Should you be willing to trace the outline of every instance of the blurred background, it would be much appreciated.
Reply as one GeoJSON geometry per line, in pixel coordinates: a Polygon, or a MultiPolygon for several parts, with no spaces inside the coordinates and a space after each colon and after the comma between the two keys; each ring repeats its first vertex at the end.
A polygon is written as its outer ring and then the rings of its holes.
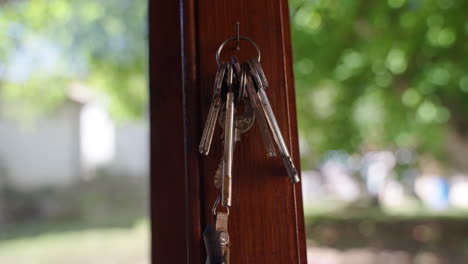
{"type": "Polygon", "coordinates": [[[147,115],[147,2],[143,0],[0,0],[0,264],[91,264],[98,263],[129,264],[149,264],[148,178],[149,137],[147,115]]]}
{"type": "Polygon", "coordinates": [[[310,263],[332,264],[339,263],[382,263],[453,264],[468,263],[468,123],[468,2],[461,0],[388,0],[381,1],[312,0],[290,0],[301,151],[310,263]]]}
{"type": "MultiPolygon", "coordinates": [[[[316,0],[290,0],[296,86],[309,262],[316,264],[407,264],[460,264],[468,261],[468,124],[468,2],[461,0],[386,0],[382,1],[316,0]]],[[[147,43],[146,0],[0,0],[0,264],[37,264],[149,263],[148,178],[147,43]]]]}

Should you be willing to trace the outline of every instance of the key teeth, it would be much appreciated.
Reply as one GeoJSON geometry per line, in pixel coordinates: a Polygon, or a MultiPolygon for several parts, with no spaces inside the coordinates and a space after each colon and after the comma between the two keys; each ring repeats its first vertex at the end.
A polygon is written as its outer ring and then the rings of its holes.
{"type": "Polygon", "coordinates": [[[222,185],[223,169],[223,161],[221,161],[215,173],[215,175],[214,184],[217,189],[220,190],[222,189],[222,185]]]}

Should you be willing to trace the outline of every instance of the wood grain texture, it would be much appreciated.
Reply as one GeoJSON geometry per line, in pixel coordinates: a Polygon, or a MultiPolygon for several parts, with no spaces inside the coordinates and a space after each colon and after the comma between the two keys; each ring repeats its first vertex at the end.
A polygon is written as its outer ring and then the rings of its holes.
{"type": "MultiPolygon", "coordinates": [[[[241,35],[252,38],[260,46],[262,53],[262,64],[270,84],[267,92],[285,140],[290,149],[296,167],[300,171],[294,85],[293,80],[288,8],[286,0],[186,0],[174,1],[152,0],[150,4],[150,91],[151,141],[152,235],[153,263],[204,263],[204,251],[200,230],[213,220],[210,209],[218,194],[213,185],[213,178],[222,154],[221,127],[217,126],[210,155],[205,157],[198,154],[198,144],[211,100],[216,69],[215,52],[220,43],[234,34],[234,23],[239,20],[241,35]]],[[[243,135],[241,143],[237,145],[234,157],[233,198],[229,226],[232,243],[232,264],[243,263],[307,263],[301,188],[300,184],[291,185],[280,158],[267,158],[260,132],[256,126],[243,135]]],[[[227,48],[223,55],[225,59],[234,53],[243,61],[255,55],[255,50],[246,42],[241,42],[240,53],[227,48]]]]}
{"type": "MultiPolygon", "coordinates": [[[[231,209],[229,226],[232,244],[232,263],[306,263],[306,257],[301,189],[300,184],[291,185],[280,158],[268,158],[257,125],[242,136],[242,141],[235,150],[233,182],[233,205],[231,209]]],[[[259,45],[262,52],[262,64],[270,84],[267,92],[282,132],[291,151],[295,165],[299,167],[299,158],[293,77],[287,1],[279,0],[240,0],[232,1],[198,0],[198,14],[200,87],[202,94],[202,115],[205,119],[211,99],[213,78],[217,67],[214,57],[217,48],[224,39],[234,36],[234,23],[239,20],[241,35],[251,38],[259,45]]],[[[219,139],[221,130],[218,126],[211,154],[204,159],[205,192],[207,199],[204,207],[211,205],[218,194],[214,189],[212,179],[223,151],[219,139]]],[[[241,52],[236,52],[231,49],[223,52],[226,60],[232,53],[238,55],[241,61],[255,56],[255,50],[246,42],[241,42],[241,52]]],[[[205,211],[207,220],[211,212],[205,211]]]]}
{"type": "Polygon", "coordinates": [[[201,240],[203,217],[201,213],[200,172],[201,158],[195,147],[201,134],[199,98],[197,69],[195,14],[193,1],[175,1],[149,0],[149,6],[150,92],[151,164],[150,187],[151,185],[152,263],[203,263],[204,248],[201,240]]]}

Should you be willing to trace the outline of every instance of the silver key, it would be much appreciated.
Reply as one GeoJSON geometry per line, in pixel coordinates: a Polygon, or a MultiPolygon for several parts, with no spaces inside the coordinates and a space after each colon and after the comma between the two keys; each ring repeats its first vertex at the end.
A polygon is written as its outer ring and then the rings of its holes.
{"type": "Polygon", "coordinates": [[[240,76],[241,68],[241,64],[239,62],[237,57],[232,55],[231,60],[235,74],[238,76],[240,76]]]}
{"type": "Polygon", "coordinates": [[[253,69],[256,73],[257,74],[253,77],[257,79],[258,83],[261,83],[262,86],[265,91],[268,86],[268,82],[266,76],[260,63],[256,58],[252,58],[247,62],[250,68],[253,69]]]}
{"type": "MultiPolygon", "coordinates": [[[[235,137],[234,144],[234,150],[235,150],[237,143],[241,141],[241,135],[249,130],[254,124],[256,119],[256,115],[249,101],[243,101],[239,104],[244,106],[244,110],[240,113],[237,111],[234,116],[234,139],[235,137]]],[[[216,171],[215,176],[214,183],[216,188],[220,190],[222,189],[223,167],[223,162],[224,158],[222,158],[220,162],[216,171]]],[[[223,128],[224,124],[224,120],[225,112],[223,109],[220,113],[219,123],[223,128]]],[[[241,107],[236,107],[236,110],[238,110],[241,107]]]]}
{"type": "Polygon", "coordinates": [[[228,89],[226,97],[226,104],[224,118],[224,153],[222,163],[223,174],[222,179],[221,202],[224,207],[228,207],[232,205],[232,175],[233,155],[235,144],[240,141],[240,135],[251,128],[255,120],[255,115],[252,107],[248,104],[245,105],[244,113],[234,116],[235,109],[233,85],[233,78],[234,70],[232,66],[228,64],[227,69],[227,83],[228,89]]]}
{"type": "Polygon", "coordinates": [[[300,181],[297,171],[294,165],[282,135],[275,116],[267,96],[265,92],[265,84],[262,80],[261,75],[257,69],[262,67],[258,64],[255,66],[250,66],[256,63],[249,63],[250,69],[254,81],[258,88],[257,93],[265,117],[271,130],[279,152],[289,177],[292,183],[296,183],[300,181]]]}
{"type": "Polygon", "coordinates": [[[222,200],[221,198],[222,205],[226,207],[231,206],[232,202],[232,167],[233,161],[234,139],[234,93],[232,85],[233,83],[233,70],[232,65],[228,64],[226,69],[227,73],[227,83],[226,106],[224,130],[224,144],[223,167],[222,194],[222,200]]]}
{"type": "Polygon", "coordinates": [[[251,106],[253,107],[262,136],[265,145],[267,150],[267,156],[271,157],[276,156],[276,153],[266,119],[254,87],[252,81],[251,77],[248,73],[247,65],[243,64],[241,71],[240,86],[243,87],[247,91],[251,106]]]}
{"type": "Polygon", "coordinates": [[[238,61],[237,57],[236,56],[232,56],[232,63],[234,71],[237,77],[238,90],[237,91],[237,98],[236,103],[238,103],[246,99],[247,97],[247,92],[245,88],[245,86],[241,85],[241,72],[242,66],[238,61]]]}
{"type": "Polygon", "coordinates": [[[208,155],[211,145],[220,108],[222,103],[221,92],[224,77],[226,70],[226,64],[222,63],[219,67],[215,77],[213,98],[210,107],[208,115],[203,132],[199,146],[199,152],[204,155],[208,155]]]}

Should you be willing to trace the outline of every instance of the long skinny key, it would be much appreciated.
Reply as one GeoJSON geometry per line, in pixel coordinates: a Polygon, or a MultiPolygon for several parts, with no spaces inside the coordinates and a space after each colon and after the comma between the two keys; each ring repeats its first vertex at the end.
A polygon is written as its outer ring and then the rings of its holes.
{"type": "Polygon", "coordinates": [[[248,62],[247,62],[250,68],[256,73],[254,77],[255,78],[257,82],[261,83],[263,89],[267,90],[266,89],[268,86],[268,82],[266,78],[266,76],[262,68],[260,62],[256,59],[255,58],[248,60],[248,62]]]}
{"type": "Polygon", "coordinates": [[[226,81],[228,90],[227,93],[225,106],[226,104],[224,131],[224,146],[223,167],[222,190],[222,205],[225,207],[231,206],[232,202],[232,165],[233,161],[234,141],[234,102],[233,79],[233,69],[231,65],[227,63],[227,79],[226,81]]]}
{"type": "Polygon", "coordinates": [[[208,115],[203,132],[199,146],[199,152],[204,155],[208,155],[211,145],[216,125],[216,123],[222,103],[221,92],[224,77],[226,70],[226,64],[222,63],[219,67],[215,77],[213,98],[210,107],[208,115]]]}
{"type": "Polygon", "coordinates": [[[294,165],[282,135],[275,116],[267,96],[265,92],[263,84],[259,73],[256,69],[256,67],[250,67],[254,80],[258,87],[257,95],[258,95],[265,117],[271,130],[279,151],[289,177],[292,183],[296,183],[300,181],[297,171],[294,165]]]}
{"type": "Polygon", "coordinates": [[[243,64],[241,68],[241,80],[240,85],[244,86],[247,91],[250,102],[255,112],[257,119],[257,123],[260,129],[264,143],[266,147],[267,151],[267,156],[271,157],[276,156],[276,153],[265,116],[260,102],[253,85],[251,77],[248,73],[247,65],[243,64]]]}

